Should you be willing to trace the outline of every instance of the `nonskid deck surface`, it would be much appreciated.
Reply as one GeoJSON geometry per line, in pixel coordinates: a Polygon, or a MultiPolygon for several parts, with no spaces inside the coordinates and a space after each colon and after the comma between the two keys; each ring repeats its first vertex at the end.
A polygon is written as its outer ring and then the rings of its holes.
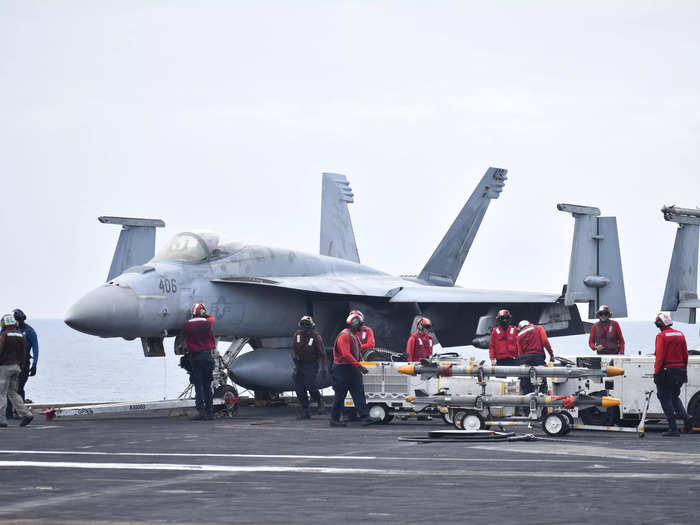
{"type": "MultiPolygon", "coordinates": [[[[194,523],[391,523],[466,522],[478,519],[496,523],[588,523],[593,522],[696,523],[700,490],[700,435],[663,438],[659,432],[649,432],[644,440],[633,434],[574,432],[557,440],[505,443],[441,443],[422,444],[399,441],[398,437],[449,428],[440,421],[400,421],[387,425],[329,428],[327,416],[315,416],[311,421],[295,420],[293,408],[243,408],[236,419],[202,422],[167,417],[130,419],[34,421],[28,428],[11,427],[0,431],[0,521],[30,520],[49,523],[142,522],[194,523]]],[[[545,437],[539,427],[534,433],[545,437]]]]}

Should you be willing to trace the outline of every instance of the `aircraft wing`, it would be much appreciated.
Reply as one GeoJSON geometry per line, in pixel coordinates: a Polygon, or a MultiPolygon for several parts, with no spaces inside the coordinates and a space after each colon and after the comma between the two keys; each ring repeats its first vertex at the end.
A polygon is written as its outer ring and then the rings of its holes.
{"type": "Polygon", "coordinates": [[[371,298],[381,298],[393,303],[503,303],[507,304],[520,303],[554,303],[559,298],[559,294],[533,292],[469,289],[456,287],[424,286],[398,280],[376,279],[368,277],[360,278],[356,275],[346,275],[331,274],[322,276],[267,277],[263,278],[242,276],[238,277],[224,277],[212,280],[213,283],[257,286],[286,289],[303,292],[371,298]]]}

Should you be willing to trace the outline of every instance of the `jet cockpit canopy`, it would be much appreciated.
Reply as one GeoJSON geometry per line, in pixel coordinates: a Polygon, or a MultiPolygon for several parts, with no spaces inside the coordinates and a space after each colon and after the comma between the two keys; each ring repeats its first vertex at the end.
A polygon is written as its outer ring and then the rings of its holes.
{"type": "Polygon", "coordinates": [[[183,232],[176,235],[155,254],[154,261],[163,260],[171,260],[185,262],[201,262],[230,255],[245,247],[244,243],[232,240],[214,231],[199,230],[190,232],[183,232]]]}

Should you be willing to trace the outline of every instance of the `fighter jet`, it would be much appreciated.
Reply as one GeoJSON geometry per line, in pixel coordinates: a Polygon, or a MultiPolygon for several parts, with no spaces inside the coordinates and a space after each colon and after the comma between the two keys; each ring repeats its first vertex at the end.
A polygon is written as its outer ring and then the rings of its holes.
{"type": "Polygon", "coordinates": [[[253,390],[280,392],[293,389],[289,343],[300,316],[312,314],[330,352],[349,310],[361,309],[375,331],[378,346],[402,351],[418,316],[427,316],[434,322],[436,339],[445,347],[473,344],[485,348],[499,308],[509,308],[515,317],[543,325],[551,337],[585,333],[575,302],[589,302],[592,313],[602,301],[614,308],[618,317],[627,315],[615,217],[601,217],[597,208],[559,204],[561,210],[572,213],[576,222],[568,287],[563,294],[467,289],[454,285],[491,199],[497,199],[505,185],[507,170],[489,168],[419,275],[396,277],[361,264],[347,206],[354,197],[345,175],[323,173],[320,255],[236,241],[216,232],[194,230],[177,234],[155,253],[155,228],[165,226],[160,220],[100,216],[100,222],[123,225],[106,282],[74,303],[64,321],[75,330],[102,337],[140,338],[145,357],[164,356],[163,338],[180,336],[192,303],[203,302],[217,319],[213,329],[220,340],[232,341],[224,359],[235,382],[253,390]],[[254,351],[237,355],[247,343],[254,351]]]}

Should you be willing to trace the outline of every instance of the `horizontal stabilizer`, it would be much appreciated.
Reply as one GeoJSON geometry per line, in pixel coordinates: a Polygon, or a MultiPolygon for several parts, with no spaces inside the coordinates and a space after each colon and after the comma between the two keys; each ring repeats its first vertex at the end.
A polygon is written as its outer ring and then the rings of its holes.
{"type": "Polygon", "coordinates": [[[153,258],[155,251],[155,228],[166,226],[161,219],[149,219],[105,216],[101,216],[97,218],[103,224],[120,224],[122,228],[109,271],[107,281],[111,280],[122,273],[128,268],[141,265],[153,258]]]}
{"type": "Polygon", "coordinates": [[[320,254],[359,263],[359,257],[349,211],[347,204],[353,202],[353,194],[346,176],[341,174],[323,173],[322,190],[322,202],[320,236],[320,254]]]}
{"type": "Polygon", "coordinates": [[[557,210],[571,213],[575,221],[568,280],[564,301],[567,306],[584,302],[589,303],[589,318],[595,318],[595,311],[603,304],[607,304],[616,317],[627,317],[627,308],[616,217],[601,217],[599,208],[567,204],[557,204],[557,210]]]}
{"type": "Polygon", "coordinates": [[[485,174],[421,272],[417,278],[438,286],[453,286],[459,274],[491,200],[498,198],[505,184],[507,170],[490,167],[485,174]]]}

